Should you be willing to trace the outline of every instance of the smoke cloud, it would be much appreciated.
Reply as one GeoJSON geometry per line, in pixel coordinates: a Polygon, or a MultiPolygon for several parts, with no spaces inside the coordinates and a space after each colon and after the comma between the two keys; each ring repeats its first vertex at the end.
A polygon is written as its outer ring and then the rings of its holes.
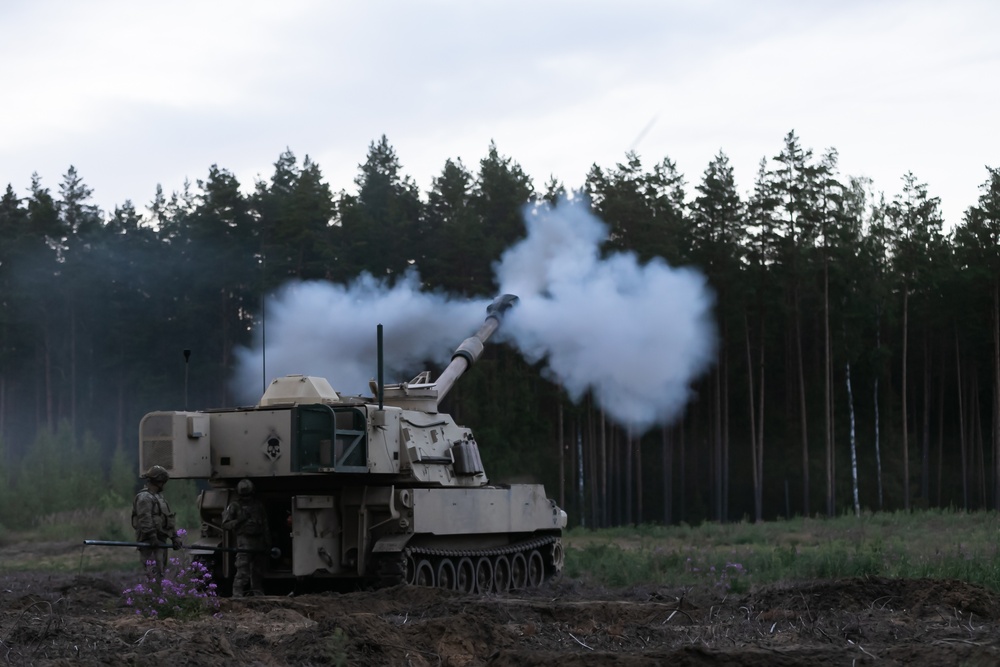
{"type": "MultiPolygon", "coordinates": [[[[508,249],[494,268],[501,292],[518,295],[521,301],[509,311],[494,338],[512,343],[531,363],[541,362],[546,376],[563,387],[575,402],[589,391],[612,420],[639,433],[677,418],[690,396],[690,385],[714,360],[717,338],[711,312],[715,300],[702,275],[693,269],[672,268],[659,258],[641,265],[632,252],[600,257],[600,247],[609,229],[580,202],[562,201],[558,205],[529,208],[525,214],[527,237],[508,249]]],[[[324,376],[342,394],[368,394],[368,380],[376,375],[375,327],[384,324],[386,382],[409,380],[430,361],[444,365],[457,345],[482,323],[489,300],[455,299],[443,294],[420,292],[419,278],[414,271],[392,287],[365,274],[347,286],[319,282],[291,283],[267,302],[266,342],[259,337],[253,349],[237,350],[238,367],[233,386],[243,402],[255,403],[260,393],[246,390],[263,382],[261,363],[265,358],[267,378],[295,373],[324,376]]]]}
{"type": "Polygon", "coordinates": [[[505,252],[495,270],[503,291],[520,295],[520,303],[508,313],[498,335],[512,341],[530,362],[543,361],[546,376],[563,387],[575,402],[590,390],[599,406],[616,422],[641,433],[658,424],[667,424],[679,415],[690,396],[690,383],[714,361],[717,338],[711,312],[715,300],[702,274],[692,269],[673,268],[659,258],[642,265],[633,253],[619,253],[601,258],[599,246],[607,238],[608,228],[582,204],[565,201],[554,207],[539,207],[525,214],[527,237],[505,252]]]}
{"type": "Polygon", "coordinates": [[[393,287],[365,273],[347,286],[318,281],[289,283],[267,301],[264,333],[258,332],[254,347],[236,349],[237,367],[231,387],[238,400],[245,404],[255,404],[263,391],[262,383],[291,373],[325,377],[337,391],[346,395],[370,394],[368,382],[377,375],[376,327],[380,323],[384,328],[384,376],[387,383],[408,381],[428,363],[445,364],[460,341],[483,322],[489,300],[458,300],[442,294],[421,292],[416,272],[410,272],[393,287]]]}

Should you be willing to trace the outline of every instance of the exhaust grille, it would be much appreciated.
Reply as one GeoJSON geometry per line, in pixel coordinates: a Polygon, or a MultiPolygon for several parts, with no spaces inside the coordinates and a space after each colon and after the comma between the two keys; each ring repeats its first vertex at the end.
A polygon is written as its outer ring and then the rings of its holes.
{"type": "Polygon", "coordinates": [[[162,415],[149,416],[144,420],[140,451],[140,464],[143,471],[154,465],[160,465],[172,473],[174,466],[173,439],[173,415],[166,414],[162,415]]]}

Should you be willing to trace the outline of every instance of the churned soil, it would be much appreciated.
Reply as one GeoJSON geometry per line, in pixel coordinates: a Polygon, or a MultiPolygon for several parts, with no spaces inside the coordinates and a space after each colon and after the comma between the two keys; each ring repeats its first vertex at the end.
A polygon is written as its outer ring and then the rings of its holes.
{"type": "Polygon", "coordinates": [[[0,574],[0,665],[402,665],[425,666],[621,665],[738,666],[830,665],[1000,665],[1000,601],[989,591],[960,581],[869,579],[796,582],[756,587],[741,595],[687,588],[641,587],[611,590],[562,577],[532,592],[495,596],[470,595],[435,589],[402,586],[366,591],[223,599],[217,615],[185,620],[142,618],[124,604],[121,591],[138,582],[138,567],[107,572],[54,574],[25,571],[0,574]]]}

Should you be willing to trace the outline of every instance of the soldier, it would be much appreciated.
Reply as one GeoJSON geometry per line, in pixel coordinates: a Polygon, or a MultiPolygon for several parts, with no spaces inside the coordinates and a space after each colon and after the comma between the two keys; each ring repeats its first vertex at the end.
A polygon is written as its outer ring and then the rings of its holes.
{"type": "Polygon", "coordinates": [[[238,499],[228,505],[223,515],[223,528],[234,532],[236,536],[236,545],[238,549],[256,550],[252,553],[244,551],[236,554],[236,571],[233,584],[233,597],[242,597],[248,594],[261,594],[261,578],[269,539],[266,514],[262,503],[254,495],[254,484],[248,479],[242,479],[237,486],[238,499]]]}
{"type": "Polygon", "coordinates": [[[162,579],[167,559],[166,543],[170,543],[175,550],[182,546],[176,529],[175,516],[161,492],[169,478],[168,472],[162,466],[154,465],[141,476],[146,479],[146,486],[134,497],[132,515],[132,525],[136,532],[136,540],[156,546],[138,547],[142,562],[150,579],[158,582],[162,579]]]}

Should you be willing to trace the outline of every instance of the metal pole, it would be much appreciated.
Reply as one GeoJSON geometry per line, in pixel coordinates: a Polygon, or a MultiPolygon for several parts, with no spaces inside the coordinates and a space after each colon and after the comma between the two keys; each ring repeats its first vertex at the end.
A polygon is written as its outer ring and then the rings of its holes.
{"type": "Polygon", "coordinates": [[[383,338],[383,326],[380,322],[377,326],[377,378],[378,406],[379,412],[383,410],[384,379],[383,338]]]}
{"type": "MultiPolygon", "coordinates": [[[[221,552],[234,553],[267,553],[273,558],[278,558],[281,554],[280,550],[276,547],[269,549],[257,549],[226,547],[218,547],[198,545],[183,545],[179,548],[187,550],[221,552]]],[[[145,542],[129,541],[89,540],[84,540],[83,545],[89,546],[131,547],[142,548],[161,548],[168,549],[172,548],[172,544],[158,544],[145,542]]]]}
{"type": "Polygon", "coordinates": [[[189,359],[191,355],[191,349],[184,349],[183,353],[185,361],[184,390],[184,409],[187,410],[188,408],[188,379],[189,359]]]}
{"type": "Polygon", "coordinates": [[[261,346],[262,368],[262,394],[266,392],[267,386],[266,355],[266,303],[264,295],[262,291],[261,298],[261,346]]]}

